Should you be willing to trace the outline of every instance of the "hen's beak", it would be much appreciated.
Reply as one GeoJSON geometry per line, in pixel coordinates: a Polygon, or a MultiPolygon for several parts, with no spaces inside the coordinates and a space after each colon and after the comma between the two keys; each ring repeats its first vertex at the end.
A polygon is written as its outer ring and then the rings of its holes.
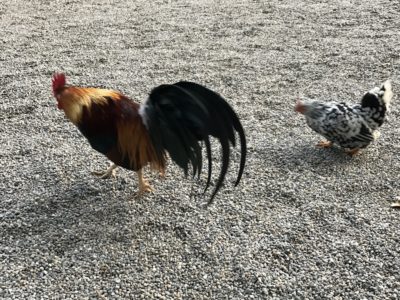
{"type": "Polygon", "coordinates": [[[294,109],[295,111],[300,113],[303,114],[304,114],[305,110],[305,106],[303,104],[301,100],[297,100],[295,105],[295,109],[294,109]]]}

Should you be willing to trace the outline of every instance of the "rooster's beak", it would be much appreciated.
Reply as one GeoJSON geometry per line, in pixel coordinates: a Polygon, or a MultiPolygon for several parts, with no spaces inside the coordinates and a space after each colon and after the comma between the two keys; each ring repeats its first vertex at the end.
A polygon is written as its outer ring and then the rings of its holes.
{"type": "Polygon", "coordinates": [[[57,97],[57,105],[58,109],[62,110],[63,108],[59,100],[58,99],[57,97]]]}

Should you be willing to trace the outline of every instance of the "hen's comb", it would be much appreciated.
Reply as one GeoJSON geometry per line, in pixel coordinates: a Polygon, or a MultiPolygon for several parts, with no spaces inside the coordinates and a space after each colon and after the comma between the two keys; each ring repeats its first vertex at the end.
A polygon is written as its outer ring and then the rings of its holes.
{"type": "Polygon", "coordinates": [[[53,94],[55,95],[59,90],[65,86],[66,82],[66,78],[64,74],[62,73],[55,73],[53,76],[52,80],[52,84],[53,94]]]}

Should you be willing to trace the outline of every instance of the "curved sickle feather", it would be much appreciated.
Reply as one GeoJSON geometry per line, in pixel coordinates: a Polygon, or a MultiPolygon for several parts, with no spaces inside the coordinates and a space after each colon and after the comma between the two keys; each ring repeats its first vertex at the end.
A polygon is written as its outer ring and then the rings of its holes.
{"type": "Polygon", "coordinates": [[[240,181],[244,169],[247,151],[245,133],[238,117],[231,107],[221,96],[209,89],[193,82],[179,82],[172,85],[162,85],[154,88],[141,110],[141,114],[157,152],[168,151],[171,157],[184,171],[186,176],[188,172],[188,165],[191,164],[193,169],[193,176],[200,175],[202,168],[202,157],[200,141],[204,141],[208,160],[208,174],[205,192],[210,184],[212,169],[212,156],[209,135],[218,139],[221,145],[222,154],[221,158],[222,162],[219,176],[214,190],[208,203],[211,204],[215,196],[222,186],[229,166],[230,156],[230,144],[235,145],[235,132],[239,134],[241,153],[240,165],[235,187],[240,181]]]}
{"type": "MultiPolygon", "coordinates": [[[[239,136],[240,142],[241,154],[240,165],[238,175],[234,185],[237,186],[239,183],[243,174],[245,165],[247,151],[247,147],[245,133],[240,121],[237,115],[230,105],[219,95],[212,91],[198,84],[190,82],[179,82],[175,84],[177,85],[186,88],[193,93],[194,92],[201,96],[204,99],[212,99],[215,97],[219,98],[220,101],[215,102],[219,107],[219,112],[224,112],[225,117],[225,121],[229,124],[231,123],[234,128],[239,136]]],[[[232,146],[236,146],[234,135],[231,138],[232,146]]]]}
{"type": "Polygon", "coordinates": [[[212,169],[212,158],[211,147],[210,143],[209,138],[207,135],[204,141],[205,141],[206,151],[208,162],[208,172],[206,186],[204,190],[205,193],[208,188],[209,186],[211,181],[212,169]]]}

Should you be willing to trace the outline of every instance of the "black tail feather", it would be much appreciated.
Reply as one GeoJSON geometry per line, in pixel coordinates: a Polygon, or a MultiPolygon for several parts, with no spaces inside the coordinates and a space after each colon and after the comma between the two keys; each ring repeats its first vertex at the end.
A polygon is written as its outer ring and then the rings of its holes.
{"type": "Polygon", "coordinates": [[[205,193],[208,188],[209,186],[211,181],[212,169],[212,158],[211,147],[210,143],[209,138],[207,135],[205,138],[205,143],[207,156],[208,162],[208,172],[206,186],[204,190],[205,193]]]}
{"type": "Polygon", "coordinates": [[[235,128],[238,133],[240,138],[241,156],[240,161],[240,165],[237,179],[234,185],[237,186],[239,183],[243,174],[245,165],[247,150],[246,140],[244,131],[240,123],[240,121],[235,128]]]}
{"type": "Polygon", "coordinates": [[[236,146],[235,130],[238,134],[240,139],[241,155],[239,171],[235,186],[239,183],[243,173],[246,157],[246,140],[244,131],[239,119],[229,104],[218,94],[200,85],[190,82],[179,82],[172,85],[162,85],[154,88],[144,106],[144,119],[155,148],[158,152],[168,151],[171,157],[184,171],[186,176],[188,172],[188,165],[191,164],[193,169],[193,176],[200,176],[202,169],[202,155],[200,141],[205,141],[208,164],[208,175],[205,190],[210,186],[212,167],[212,157],[209,136],[213,136],[220,141],[222,153],[221,170],[214,190],[209,201],[210,205],[222,185],[228,169],[230,158],[230,144],[236,146]]]}
{"type": "MultiPolygon", "coordinates": [[[[240,144],[241,154],[240,165],[237,180],[236,178],[235,187],[239,184],[244,171],[245,161],[246,161],[247,147],[245,135],[244,130],[239,119],[237,115],[230,105],[219,95],[212,91],[198,84],[190,82],[179,82],[175,84],[188,89],[192,93],[197,93],[197,95],[204,99],[209,99],[208,104],[218,106],[214,111],[214,116],[217,118],[224,117],[224,123],[228,124],[230,131],[228,131],[228,136],[233,146],[236,146],[234,131],[232,129],[231,125],[238,134],[240,139],[240,144]],[[213,100],[216,96],[220,100],[218,101],[213,100]]],[[[218,134],[212,131],[211,135],[218,137],[218,134]]],[[[215,126],[215,129],[218,130],[219,126],[215,126]]]]}

